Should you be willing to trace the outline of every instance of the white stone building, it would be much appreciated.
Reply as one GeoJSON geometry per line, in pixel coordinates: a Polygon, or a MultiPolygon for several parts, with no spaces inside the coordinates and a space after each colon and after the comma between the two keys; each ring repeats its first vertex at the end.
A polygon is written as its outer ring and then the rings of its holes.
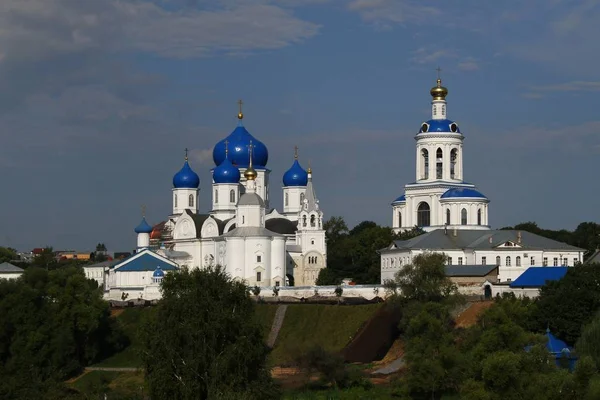
{"type": "Polygon", "coordinates": [[[3,262],[5,263],[0,263],[0,279],[16,279],[20,277],[23,273],[24,271],[23,269],[16,266],[7,262],[3,262]]]}
{"type": "Polygon", "coordinates": [[[416,181],[405,185],[405,193],[392,202],[393,215],[392,226],[395,232],[402,232],[418,226],[427,231],[444,227],[462,229],[489,229],[488,214],[489,200],[471,184],[464,181],[463,160],[463,145],[464,137],[457,123],[447,118],[447,107],[446,98],[448,91],[438,78],[436,86],[431,89],[432,101],[432,119],[422,123],[416,137],[416,181]]]}
{"type": "Polygon", "coordinates": [[[216,144],[213,151],[215,166],[212,170],[213,180],[211,186],[212,202],[209,213],[200,213],[199,196],[200,184],[198,175],[191,169],[186,155],[184,166],[173,178],[172,201],[172,210],[167,219],[152,227],[144,221],[135,229],[138,234],[138,249],[154,249],[181,266],[200,268],[218,264],[223,266],[232,277],[243,280],[248,284],[262,286],[313,285],[320,270],[326,266],[326,246],[322,212],[313,187],[311,169],[305,170],[300,166],[296,149],[293,165],[283,176],[283,198],[282,213],[269,206],[270,171],[267,167],[268,155],[267,147],[248,132],[242,123],[243,115],[240,109],[238,126],[229,136],[216,144]]]}
{"type": "Polygon", "coordinates": [[[447,258],[447,264],[453,266],[471,266],[494,265],[498,266],[498,282],[510,282],[516,280],[528,267],[555,266],[566,266],[570,267],[582,262],[585,250],[524,231],[508,230],[489,230],[485,231],[476,229],[454,229],[438,229],[405,241],[396,241],[386,248],[380,250],[381,260],[381,282],[391,279],[404,265],[412,262],[413,257],[426,252],[444,253],[447,258]]]}

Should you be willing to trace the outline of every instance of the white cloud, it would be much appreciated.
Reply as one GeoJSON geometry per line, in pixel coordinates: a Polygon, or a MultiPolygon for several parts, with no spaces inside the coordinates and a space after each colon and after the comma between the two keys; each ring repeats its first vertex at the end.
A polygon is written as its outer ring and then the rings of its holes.
{"type": "Polygon", "coordinates": [[[211,147],[206,149],[192,149],[190,152],[190,158],[195,161],[202,165],[212,165],[213,161],[212,154],[213,151],[211,147]]]}
{"type": "Polygon", "coordinates": [[[595,92],[600,91],[600,81],[572,81],[563,83],[535,86],[531,87],[532,91],[543,92],[595,92]]]}
{"type": "Polygon", "coordinates": [[[416,23],[420,23],[430,18],[435,18],[441,14],[440,9],[436,7],[423,5],[421,1],[376,0],[375,0],[353,0],[348,4],[348,9],[358,13],[365,22],[372,23],[381,27],[390,27],[390,24],[416,23]]]}
{"type": "Polygon", "coordinates": [[[276,49],[310,38],[318,33],[319,25],[296,18],[291,11],[265,2],[256,1],[252,2],[238,1],[226,8],[213,6],[204,10],[196,8],[163,8],[153,2],[129,0],[78,1],[70,0],[3,0],[0,5],[0,48],[7,57],[38,57],[56,53],[65,53],[98,48],[113,51],[137,50],[167,57],[186,58],[204,56],[219,52],[250,52],[255,50],[276,49]]]}
{"type": "Polygon", "coordinates": [[[467,58],[460,62],[459,62],[457,66],[459,70],[466,71],[475,71],[480,69],[480,67],[479,63],[475,58],[471,57],[467,57],[467,58]]]}

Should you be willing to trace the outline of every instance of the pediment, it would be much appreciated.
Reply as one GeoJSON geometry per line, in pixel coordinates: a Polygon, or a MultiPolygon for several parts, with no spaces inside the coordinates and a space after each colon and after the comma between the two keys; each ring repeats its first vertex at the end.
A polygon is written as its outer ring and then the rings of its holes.
{"type": "Polygon", "coordinates": [[[173,238],[177,240],[178,239],[187,239],[196,238],[197,236],[196,228],[195,224],[193,220],[190,216],[186,214],[182,214],[182,215],[177,221],[173,230],[173,238]]]}

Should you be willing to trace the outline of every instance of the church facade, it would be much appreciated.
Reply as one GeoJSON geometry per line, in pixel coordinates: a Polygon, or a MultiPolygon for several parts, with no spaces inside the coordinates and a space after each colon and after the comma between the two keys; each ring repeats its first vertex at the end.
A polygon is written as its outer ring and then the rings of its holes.
{"type": "Polygon", "coordinates": [[[211,190],[212,203],[208,212],[201,214],[199,201],[200,181],[198,176],[192,169],[186,154],[183,168],[173,176],[172,201],[172,210],[165,220],[153,226],[143,223],[135,229],[138,234],[138,250],[150,248],[172,260],[180,267],[197,268],[220,265],[234,278],[242,280],[251,286],[297,286],[314,285],[320,270],[326,266],[327,255],[322,212],[313,186],[311,169],[306,170],[300,165],[296,148],[292,166],[283,176],[283,203],[280,211],[270,207],[269,193],[271,171],[267,168],[268,149],[262,142],[251,135],[242,124],[243,116],[240,103],[239,123],[233,132],[214,146],[211,190]]]}
{"type": "Polygon", "coordinates": [[[409,230],[416,226],[428,231],[441,228],[490,230],[488,219],[489,200],[472,184],[464,181],[463,158],[463,145],[464,137],[457,123],[447,118],[447,99],[448,91],[438,78],[436,86],[431,89],[432,103],[432,118],[422,123],[416,137],[416,172],[415,181],[405,185],[403,194],[392,202],[392,228],[396,233],[409,230]]]}

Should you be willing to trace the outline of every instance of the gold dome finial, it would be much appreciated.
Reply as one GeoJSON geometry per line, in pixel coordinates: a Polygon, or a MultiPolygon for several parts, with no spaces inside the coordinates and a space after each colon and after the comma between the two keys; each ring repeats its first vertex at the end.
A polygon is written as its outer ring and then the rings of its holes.
{"type": "Polygon", "coordinates": [[[252,141],[251,140],[248,146],[249,158],[249,165],[245,172],[244,173],[245,178],[248,180],[255,180],[257,176],[257,172],[255,171],[253,167],[252,155],[254,144],[253,146],[252,141]]]}
{"type": "Polygon", "coordinates": [[[244,116],[242,110],[243,106],[243,102],[240,98],[240,100],[238,100],[238,104],[239,108],[238,117],[239,120],[242,120],[244,116]]]}
{"type": "Polygon", "coordinates": [[[187,163],[188,160],[188,148],[185,148],[185,156],[184,158],[187,163]]]}
{"type": "Polygon", "coordinates": [[[430,93],[433,98],[433,100],[445,100],[445,98],[448,94],[448,89],[442,86],[442,82],[440,76],[441,68],[439,67],[436,69],[437,73],[437,82],[436,86],[431,89],[430,93]]]}
{"type": "Polygon", "coordinates": [[[307,173],[312,175],[311,161],[309,159],[308,161],[308,166],[307,173]]]}

